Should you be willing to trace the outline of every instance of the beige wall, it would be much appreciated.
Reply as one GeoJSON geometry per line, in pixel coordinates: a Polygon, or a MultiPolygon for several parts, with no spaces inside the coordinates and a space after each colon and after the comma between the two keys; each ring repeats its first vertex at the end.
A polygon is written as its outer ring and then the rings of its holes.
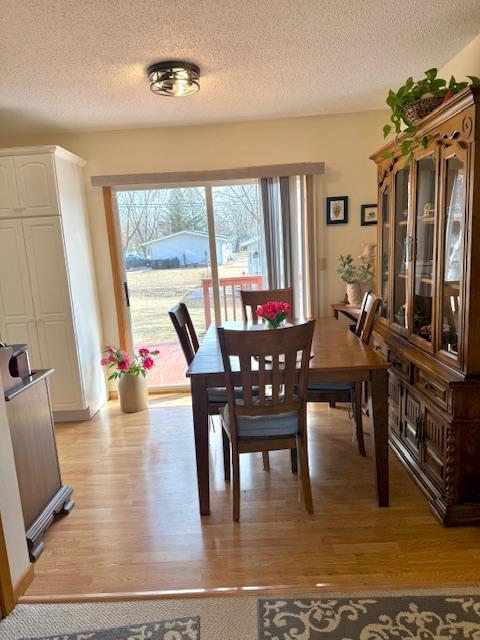
{"type": "Polygon", "coordinates": [[[451,75],[455,76],[457,80],[464,80],[466,74],[471,75],[480,76],[480,35],[479,35],[443,67],[439,72],[439,76],[444,78],[449,79],[451,75]]]}
{"type": "Polygon", "coordinates": [[[126,130],[107,132],[45,135],[0,139],[0,147],[45,144],[59,144],[87,159],[85,171],[91,228],[104,327],[105,342],[116,342],[117,336],[111,275],[101,190],[90,186],[90,175],[195,170],[307,161],[325,161],[326,174],[317,179],[318,214],[322,223],[321,232],[327,260],[327,271],[324,288],[324,312],[328,314],[328,304],[343,298],[343,286],[335,272],[338,254],[351,252],[356,257],[360,252],[362,243],[375,240],[375,227],[360,227],[360,204],[376,202],[376,177],[375,166],[367,157],[383,142],[381,129],[385,119],[385,112],[366,112],[360,113],[190,127],[126,130]],[[349,225],[325,226],[325,196],[349,195],[349,225]]]}
{"type": "Polygon", "coordinates": [[[3,395],[3,392],[0,396],[0,510],[3,525],[12,580],[15,586],[23,577],[29,565],[29,560],[25,535],[25,529],[21,506],[12,445],[3,395]]]}

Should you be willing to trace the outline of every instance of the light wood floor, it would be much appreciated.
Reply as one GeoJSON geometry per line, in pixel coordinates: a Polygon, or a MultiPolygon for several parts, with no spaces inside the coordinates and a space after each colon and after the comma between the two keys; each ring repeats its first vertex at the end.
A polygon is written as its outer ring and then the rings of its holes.
{"type": "Polygon", "coordinates": [[[76,506],[70,515],[54,524],[45,537],[46,549],[35,567],[35,578],[26,595],[72,594],[287,585],[341,587],[412,587],[480,584],[480,528],[445,529],[434,519],[423,496],[391,453],[391,507],[382,510],[376,507],[371,455],[362,460],[351,440],[351,427],[345,409],[330,409],[324,405],[314,406],[309,413],[310,460],[315,513],[310,517],[304,510],[297,478],[290,473],[288,452],[271,453],[271,472],[263,472],[260,454],[244,455],[241,462],[241,522],[232,523],[230,493],[223,480],[220,433],[218,427],[211,444],[212,492],[212,514],[200,519],[198,512],[191,410],[187,395],[154,398],[150,411],[126,416],[121,414],[116,403],[110,403],[96,418],[87,423],[57,425],[57,436],[64,481],[73,486],[76,506]]]}

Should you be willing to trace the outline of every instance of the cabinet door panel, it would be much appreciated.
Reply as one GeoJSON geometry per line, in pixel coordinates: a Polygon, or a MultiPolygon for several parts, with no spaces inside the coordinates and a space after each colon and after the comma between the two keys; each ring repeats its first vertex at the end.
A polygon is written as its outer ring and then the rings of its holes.
{"type": "Polygon", "coordinates": [[[48,216],[59,214],[56,186],[54,160],[52,154],[39,154],[28,156],[20,156],[15,158],[15,167],[19,199],[19,205],[22,209],[22,215],[27,217],[43,215],[48,216]]]}
{"type": "Polygon", "coordinates": [[[392,285],[393,289],[392,308],[392,328],[404,334],[406,333],[408,316],[407,315],[408,304],[407,295],[407,282],[411,257],[411,239],[408,233],[409,194],[410,168],[402,165],[394,174],[394,213],[392,222],[394,226],[393,264],[392,285]]]}
{"type": "Polygon", "coordinates": [[[444,482],[444,464],[445,450],[446,428],[444,421],[427,407],[426,406],[423,421],[423,463],[428,473],[439,485],[443,486],[444,482]]]}
{"type": "Polygon", "coordinates": [[[408,447],[419,460],[421,456],[421,446],[419,440],[418,424],[421,418],[421,406],[420,401],[413,396],[409,389],[406,389],[405,394],[405,428],[404,435],[405,441],[408,447]]]}
{"type": "Polygon", "coordinates": [[[40,368],[41,364],[38,343],[38,338],[35,324],[34,311],[28,268],[28,264],[23,236],[22,221],[12,219],[8,220],[0,220],[0,329],[1,339],[9,343],[28,343],[31,366],[35,368],[40,368]]]}
{"type": "Polygon", "coordinates": [[[411,341],[429,351],[433,351],[434,327],[433,316],[435,305],[435,282],[434,265],[436,253],[436,227],[438,203],[437,198],[438,152],[432,143],[429,149],[416,154],[414,165],[413,249],[412,282],[412,301],[410,305],[410,321],[411,341]]]}
{"type": "Polygon", "coordinates": [[[398,435],[402,435],[401,410],[401,381],[395,376],[389,373],[388,380],[388,420],[390,428],[394,430],[398,435]]]}
{"type": "Polygon", "coordinates": [[[391,315],[390,311],[389,290],[390,256],[390,226],[391,190],[391,180],[387,179],[380,192],[380,226],[379,241],[380,245],[379,260],[380,294],[382,298],[382,302],[380,312],[380,318],[389,321],[391,315]]]}
{"type": "Polygon", "coordinates": [[[78,408],[81,400],[80,389],[80,382],[77,375],[78,367],[75,352],[75,343],[71,323],[61,318],[51,318],[44,320],[40,320],[38,324],[39,339],[42,355],[42,360],[46,366],[54,368],[55,372],[52,378],[51,391],[53,410],[78,408]]]}
{"type": "Polygon", "coordinates": [[[40,348],[43,366],[55,368],[51,386],[53,408],[56,410],[74,408],[84,408],[81,404],[81,387],[76,350],[76,344],[71,314],[70,300],[60,219],[56,217],[28,219],[22,221],[25,236],[35,313],[37,321],[40,348]]]}
{"type": "Polygon", "coordinates": [[[13,217],[20,215],[15,176],[14,158],[6,157],[0,157],[0,218],[13,217]]]}
{"type": "Polygon", "coordinates": [[[438,328],[439,356],[458,366],[462,366],[463,320],[463,289],[465,234],[466,203],[467,159],[465,150],[455,144],[442,150],[442,192],[442,214],[441,247],[439,265],[440,276],[439,289],[439,308],[438,328]]]}

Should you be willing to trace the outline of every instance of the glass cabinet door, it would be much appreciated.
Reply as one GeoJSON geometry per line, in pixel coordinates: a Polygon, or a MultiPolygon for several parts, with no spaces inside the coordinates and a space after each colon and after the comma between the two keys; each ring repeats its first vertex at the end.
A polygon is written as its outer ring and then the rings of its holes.
{"type": "Polygon", "coordinates": [[[389,257],[390,213],[390,184],[386,184],[380,196],[381,218],[381,242],[380,265],[380,295],[382,299],[382,304],[380,312],[380,316],[386,319],[389,319],[389,310],[390,306],[388,297],[389,273],[389,257]]]}
{"type": "Polygon", "coordinates": [[[458,360],[461,335],[461,295],[463,271],[464,249],[465,188],[465,165],[464,158],[458,153],[446,158],[444,162],[443,187],[443,249],[441,295],[441,325],[440,348],[448,353],[450,357],[458,360]]]}
{"type": "Polygon", "coordinates": [[[432,313],[434,293],[435,222],[437,217],[436,206],[436,175],[437,163],[435,154],[431,154],[419,159],[415,163],[415,190],[414,235],[413,286],[411,332],[431,345],[432,341],[432,313]]]}
{"type": "Polygon", "coordinates": [[[405,167],[395,172],[394,185],[394,218],[393,223],[395,227],[394,232],[393,269],[393,286],[392,321],[394,326],[406,328],[407,324],[407,280],[409,261],[411,257],[411,242],[408,233],[408,213],[409,167],[405,167]]]}

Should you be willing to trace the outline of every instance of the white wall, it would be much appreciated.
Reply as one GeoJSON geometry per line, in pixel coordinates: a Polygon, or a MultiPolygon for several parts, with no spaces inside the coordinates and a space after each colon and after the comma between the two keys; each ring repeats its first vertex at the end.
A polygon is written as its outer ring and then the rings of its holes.
{"type": "Polygon", "coordinates": [[[14,585],[24,576],[29,564],[29,560],[25,534],[25,529],[16,474],[15,464],[3,393],[0,393],[0,509],[6,542],[12,580],[14,585]]]}

